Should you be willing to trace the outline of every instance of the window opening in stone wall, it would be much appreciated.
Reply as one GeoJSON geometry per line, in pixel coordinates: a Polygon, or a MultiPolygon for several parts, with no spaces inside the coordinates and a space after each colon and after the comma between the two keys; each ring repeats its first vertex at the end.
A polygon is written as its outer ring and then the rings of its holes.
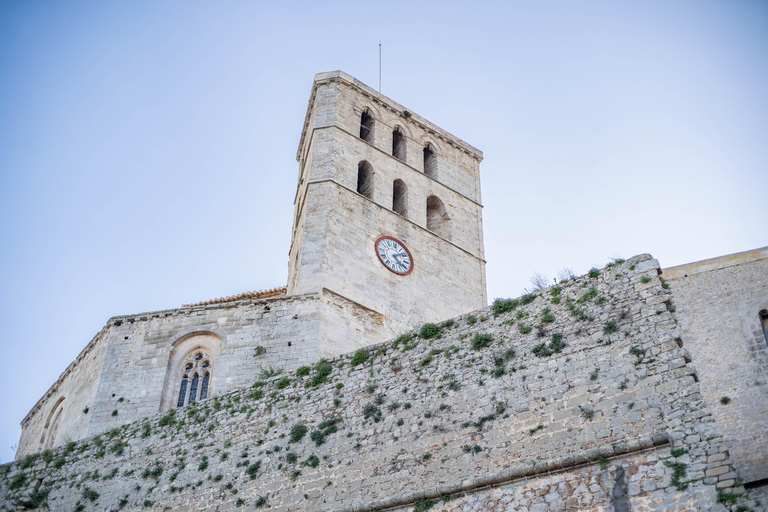
{"type": "Polygon", "coordinates": [[[177,407],[183,407],[186,396],[186,393],[188,380],[188,376],[184,375],[181,383],[179,395],[177,403],[177,407]]]}
{"type": "Polygon", "coordinates": [[[765,341],[768,345],[768,310],[765,310],[761,311],[759,315],[760,315],[761,324],[765,341]]]}
{"type": "Polygon", "coordinates": [[[405,162],[406,160],[406,148],[405,137],[402,130],[397,126],[393,132],[393,138],[392,155],[400,161],[405,162]]]}
{"type": "Polygon", "coordinates": [[[397,213],[407,218],[407,188],[405,184],[402,180],[398,179],[393,182],[393,204],[392,209],[397,213]]]}
{"type": "Polygon", "coordinates": [[[187,403],[191,403],[197,400],[197,393],[199,381],[199,375],[195,374],[191,382],[189,398],[187,403]]]}
{"type": "Polygon", "coordinates": [[[373,178],[374,172],[370,164],[366,161],[361,161],[358,166],[357,192],[370,199],[373,197],[373,178]]]}
{"type": "Polygon", "coordinates": [[[437,158],[435,153],[431,145],[427,144],[424,148],[423,152],[424,158],[424,173],[432,178],[436,178],[437,172],[437,158]]]}
{"type": "Polygon", "coordinates": [[[372,144],[373,140],[373,136],[374,122],[373,117],[368,109],[363,111],[361,116],[360,131],[360,138],[372,144]]]}
{"type": "Polygon", "coordinates": [[[211,356],[199,348],[192,351],[183,359],[181,377],[178,396],[176,403],[176,407],[182,407],[198,400],[202,400],[208,397],[211,380],[211,372],[213,364],[211,356]]]}
{"type": "Polygon", "coordinates": [[[207,398],[208,387],[210,374],[208,373],[207,372],[203,378],[202,386],[201,387],[200,400],[207,398]]]}
{"type": "Polygon", "coordinates": [[[450,218],[442,201],[434,195],[427,198],[427,229],[444,238],[450,240],[451,225],[450,218]]]}

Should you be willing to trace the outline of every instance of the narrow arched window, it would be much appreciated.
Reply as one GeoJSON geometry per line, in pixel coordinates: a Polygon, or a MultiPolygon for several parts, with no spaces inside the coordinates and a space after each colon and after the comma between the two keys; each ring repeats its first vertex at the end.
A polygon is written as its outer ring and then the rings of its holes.
{"type": "Polygon", "coordinates": [[[200,398],[202,400],[206,398],[207,396],[208,387],[210,375],[209,373],[205,373],[203,380],[201,389],[200,398]]]}
{"type": "Polygon", "coordinates": [[[46,449],[51,448],[56,440],[60,422],[64,411],[64,397],[60,397],[57,401],[49,414],[46,422],[43,428],[43,433],[40,442],[41,448],[46,449]]]}
{"type": "Polygon", "coordinates": [[[392,209],[397,213],[407,218],[407,188],[405,184],[402,180],[398,179],[393,182],[393,204],[392,209]]]}
{"type": "Polygon", "coordinates": [[[428,144],[424,147],[423,154],[423,165],[424,173],[429,176],[435,178],[437,177],[437,159],[434,150],[430,144],[428,144]]]}
{"type": "Polygon", "coordinates": [[[405,137],[402,130],[397,126],[393,132],[392,145],[392,155],[396,158],[403,162],[407,161],[406,160],[406,146],[405,137]]]}
{"type": "Polygon", "coordinates": [[[357,192],[372,200],[373,196],[374,183],[373,179],[374,173],[373,169],[367,161],[361,161],[358,166],[357,192]]]}
{"type": "Polygon", "coordinates": [[[199,375],[195,374],[192,379],[190,390],[189,398],[187,403],[193,402],[197,400],[197,393],[199,381],[199,375]]]}
{"type": "Polygon", "coordinates": [[[427,202],[427,229],[444,238],[450,241],[451,229],[451,223],[450,218],[443,203],[438,197],[433,195],[428,197],[427,202]]]}
{"type": "Polygon", "coordinates": [[[760,312],[760,318],[762,326],[764,337],[767,344],[768,342],[768,310],[764,310],[760,312]]]}
{"type": "Polygon", "coordinates": [[[371,113],[367,108],[362,113],[361,117],[360,128],[360,138],[372,144],[373,140],[374,126],[374,121],[373,117],[371,113]]]}
{"type": "Polygon", "coordinates": [[[176,407],[182,407],[193,402],[207,398],[210,385],[213,360],[210,354],[205,350],[201,348],[197,348],[190,352],[183,358],[181,366],[179,392],[176,407]]]}
{"type": "Polygon", "coordinates": [[[177,405],[177,407],[181,407],[184,405],[186,396],[187,386],[188,380],[188,376],[185,374],[182,379],[180,389],[177,405]]]}

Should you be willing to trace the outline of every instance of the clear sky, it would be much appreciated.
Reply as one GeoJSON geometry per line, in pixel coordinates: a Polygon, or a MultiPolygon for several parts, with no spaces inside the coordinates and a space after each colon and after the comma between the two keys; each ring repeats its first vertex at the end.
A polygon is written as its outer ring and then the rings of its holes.
{"type": "Polygon", "coordinates": [[[378,42],[383,41],[383,93],[485,152],[481,168],[489,299],[519,295],[535,271],[552,278],[564,266],[580,274],[615,257],[651,252],[665,267],[768,245],[768,3],[756,1],[338,2],[8,1],[0,2],[0,316],[3,369],[0,380],[0,461],[11,461],[23,417],[112,315],[176,308],[181,304],[285,285],[298,163],[295,156],[314,73],[340,69],[376,88],[378,81],[378,42]]]}

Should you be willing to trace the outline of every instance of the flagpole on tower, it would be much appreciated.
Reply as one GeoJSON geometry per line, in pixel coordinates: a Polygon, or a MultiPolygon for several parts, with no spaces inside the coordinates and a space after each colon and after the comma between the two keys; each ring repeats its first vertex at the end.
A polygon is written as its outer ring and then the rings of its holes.
{"type": "Polygon", "coordinates": [[[382,44],[381,46],[381,41],[380,39],[379,46],[379,91],[381,94],[381,50],[382,44]]]}

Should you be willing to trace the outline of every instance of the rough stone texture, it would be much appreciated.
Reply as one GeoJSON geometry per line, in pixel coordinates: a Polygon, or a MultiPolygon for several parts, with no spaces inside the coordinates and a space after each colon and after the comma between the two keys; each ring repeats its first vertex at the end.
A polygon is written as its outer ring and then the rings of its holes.
{"type": "Polygon", "coordinates": [[[754,250],[663,270],[663,276],[669,284],[685,344],[697,366],[702,394],[717,421],[738,473],[745,483],[768,478],[768,388],[765,383],[768,376],[768,347],[761,323],[760,314],[768,311],[768,248],[754,250]],[[720,401],[727,396],[731,401],[725,405],[720,401]]]}
{"type": "Polygon", "coordinates": [[[417,502],[450,494],[453,499],[436,510],[726,510],[716,499],[718,486],[729,493],[735,484],[732,460],[698,384],[675,318],[667,309],[670,295],[659,280],[659,263],[645,254],[603,270],[597,278],[584,276],[538,293],[532,301],[523,300],[512,310],[494,317],[492,307],[446,322],[436,339],[421,339],[412,333],[331,361],[322,380],[322,362],[310,371],[266,377],[249,389],[236,390],[169,413],[110,430],[97,437],[1,467],[0,500],[6,510],[18,510],[43,496],[52,510],[73,510],[80,502],[86,510],[164,510],[223,510],[245,505],[251,510],[262,496],[273,510],[368,510],[382,506],[410,509],[417,502]],[[308,428],[303,438],[290,440],[297,424],[308,428]],[[564,348],[552,344],[554,334],[563,334],[564,348]]]}

